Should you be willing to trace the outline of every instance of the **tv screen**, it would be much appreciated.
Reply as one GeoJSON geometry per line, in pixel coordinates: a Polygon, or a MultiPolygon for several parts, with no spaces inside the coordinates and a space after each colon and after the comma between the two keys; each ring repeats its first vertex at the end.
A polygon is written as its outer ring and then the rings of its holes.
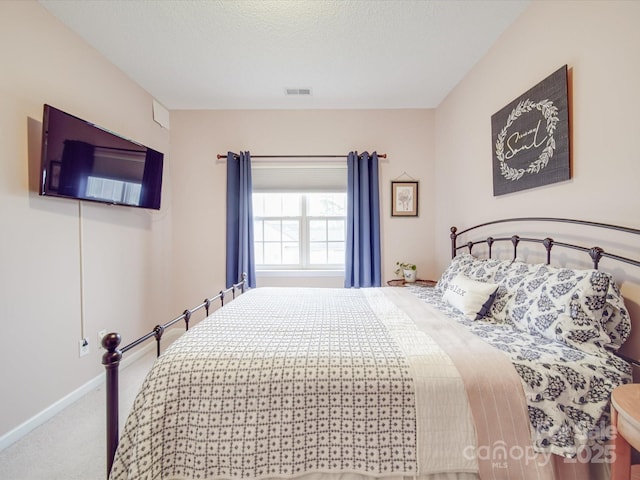
{"type": "Polygon", "coordinates": [[[49,105],[44,105],[40,186],[40,195],[69,198],[152,209],[160,209],[163,160],[164,154],[122,137],[98,126],[57,109],[49,105]]]}

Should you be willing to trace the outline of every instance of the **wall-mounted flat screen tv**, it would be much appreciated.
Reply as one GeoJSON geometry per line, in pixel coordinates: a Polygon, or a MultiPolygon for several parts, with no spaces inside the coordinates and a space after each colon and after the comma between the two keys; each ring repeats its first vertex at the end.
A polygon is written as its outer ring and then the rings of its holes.
{"type": "Polygon", "coordinates": [[[44,105],[40,186],[40,195],[60,197],[153,209],[160,209],[163,162],[164,157],[162,153],[122,137],[96,125],[48,105],[44,105]]]}

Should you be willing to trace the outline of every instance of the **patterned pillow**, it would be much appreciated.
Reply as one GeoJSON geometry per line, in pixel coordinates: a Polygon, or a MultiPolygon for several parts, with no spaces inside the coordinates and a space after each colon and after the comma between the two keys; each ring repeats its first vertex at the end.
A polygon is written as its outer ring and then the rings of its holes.
{"type": "Polygon", "coordinates": [[[493,282],[495,277],[500,271],[505,269],[512,263],[511,260],[507,261],[495,259],[483,259],[475,258],[475,260],[471,262],[464,272],[466,276],[474,280],[485,282],[493,282]]]}
{"type": "Polygon", "coordinates": [[[443,294],[451,280],[459,273],[463,273],[463,270],[471,264],[477,258],[467,253],[459,254],[454,257],[449,265],[445,270],[434,288],[441,294],[443,294]]]}
{"type": "Polygon", "coordinates": [[[506,268],[511,262],[494,259],[480,259],[468,253],[462,253],[453,258],[450,264],[442,275],[435,287],[436,291],[444,294],[449,284],[458,274],[462,274],[474,280],[485,282],[493,282],[494,277],[500,269],[506,268]]]}
{"type": "Polygon", "coordinates": [[[630,320],[618,288],[610,275],[596,270],[579,270],[552,267],[547,265],[529,265],[519,262],[511,267],[500,281],[500,285],[490,312],[491,316],[495,319],[511,323],[519,329],[584,350],[594,351],[605,347],[615,350],[628,338],[630,330],[630,320]]]}
{"type": "Polygon", "coordinates": [[[519,260],[514,261],[500,267],[496,272],[493,281],[499,285],[493,304],[492,304],[487,316],[495,323],[509,323],[524,331],[528,331],[528,326],[513,321],[513,310],[520,304],[522,299],[516,296],[518,289],[527,276],[536,272],[540,266],[526,263],[519,260]]]}
{"type": "Polygon", "coordinates": [[[603,311],[602,324],[610,339],[609,348],[615,351],[627,340],[631,332],[631,321],[618,285],[608,274],[609,280],[606,295],[606,300],[605,307],[603,311]]]}

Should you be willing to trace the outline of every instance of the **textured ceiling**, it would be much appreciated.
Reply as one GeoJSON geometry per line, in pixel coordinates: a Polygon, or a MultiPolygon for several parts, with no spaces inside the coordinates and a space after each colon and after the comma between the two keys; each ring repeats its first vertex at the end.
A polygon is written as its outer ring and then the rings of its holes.
{"type": "Polygon", "coordinates": [[[169,109],[386,108],[432,108],[437,106],[526,7],[530,0],[467,0],[463,1],[399,0],[268,0],[260,1],[238,0],[40,0],[41,4],[169,109]],[[286,88],[311,88],[311,96],[285,96],[286,88]]]}

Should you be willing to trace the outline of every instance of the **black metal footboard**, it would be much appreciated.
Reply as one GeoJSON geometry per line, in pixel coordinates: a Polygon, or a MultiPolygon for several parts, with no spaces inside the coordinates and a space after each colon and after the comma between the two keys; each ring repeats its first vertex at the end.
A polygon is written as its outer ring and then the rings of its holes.
{"type": "Polygon", "coordinates": [[[246,284],[246,274],[242,274],[242,281],[220,292],[212,298],[207,298],[199,305],[191,309],[185,310],[182,315],[162,325],[156,325],[152,331],[123,347],[119,348],[121,341],[121,334],[113,332],[103,336],[102,345],[106,351],[103,355],[102,362],[106,371],[106,419],[107,479],[110,473],[118,444],[119,436],[119,365],[123,354],[152,338],[156,339],[156,355],[160,356],[160,344],[163,334],[166,329],[183,320],[185,324],[185,329],[189,330],[189,322],[193,314],[204,308],[207,316],[209,315],[209,310],[213,302],[220,300],[220,306],[224,306],[226,297],[230,292],[234,300],[237,292],[244,293],[246,284]]]}

